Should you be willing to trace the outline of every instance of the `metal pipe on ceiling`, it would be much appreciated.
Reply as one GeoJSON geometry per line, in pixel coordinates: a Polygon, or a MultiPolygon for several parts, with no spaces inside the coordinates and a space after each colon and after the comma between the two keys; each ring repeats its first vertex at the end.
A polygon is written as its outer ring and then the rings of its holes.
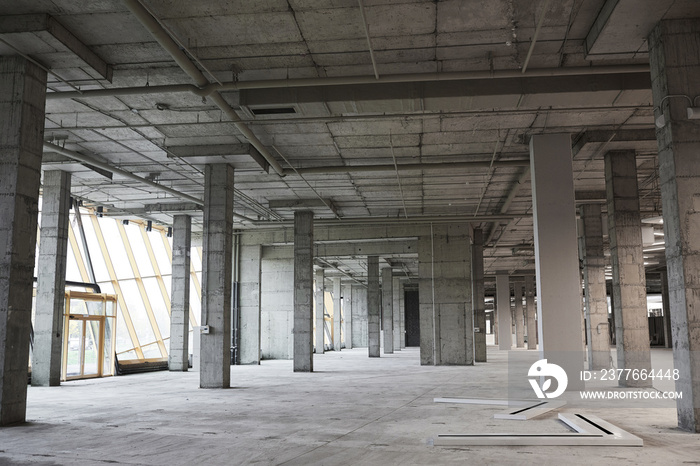
{"type": "MultiPolygon", "coordinates": [[[[357,76],[260,80],[225,82],[221,84],[210,83],[197,86],[185,85],[151,86],[92,90],[56,92],[46,93],[47,100],[79,98],[155,94],[177,92],[192,92],[199,96],[205,97],[214,92],[247,90],[253,89],[288,88],[393,83],[408,83],[486,79],[581,76],[611,74],[649,73],[649,65],[608,65],[606,66],[595,66],[529,69],[524,73],[519,70],[494,70],[455,72],[398,74],[380,76],[378,80],[375,76],[357,76]]],[[[130,3],[137,0],[124,0],[130,3]]]]}
{"type": "Polygon", "coordinates": [[[511,167],[516,167],[529,166],[531,161],[524,159],[522,160],[514,160],[496,161],[492,164],[488,161],[472,161],[456,162],[434,163],[421,163],[399,164],[395,166],[391,164],[363,165],[329,166],[315,167],[307,167],[297,168],[293,170],[285,170],[285,175],[298,174],[302,175],[313,174],[359,173],[374,172],[401,171],[417,170],[421,171],[436,170],[449,170],[467,168],[511,167]]]}
{"type": "MultiPolygon", "coordinates": [[[[507,221],[519,218],[530,217],[531,213],[521,215],[486,215],[477,217],[461,215],[411,217],[407,219],[403,217],[345,217],[341,219],[314,219],[314,226],[356,226],[379,225],[423,224],[466,223],[472,223],[502,221],[507,221]]],[[[293,220],[275,222],[269,221],[261,221],[253,222],[253,226],[261,228],[270,228],[293,227],[293,220]]]]}
{"type": "MultiPolygon", "coordinates": [[[[164,30],[158,22],[138,0],[124,0],[125,5],[151,34],[154,38],[172,57],[181,69],[191,77],[200,88],[210,88],[211,84],[205,76],[180,48],[170,35],[164,30]]],[[[234,110],[218,92],[217,88],[212,88],[208,96],[232,121],[235,126],[243,135],[260,153],[270,165],[280,176],[284,176],[282,167],[262,143],[244,123],[234,110]]]]}
{"type": "MultiPolygon", "coordinates": [[[[524,171],[519,177],[516,183],[512,186],[510,191],[507,196],[506,199],[501,207],[500,212],[502,214],[506,214],[512,202],[517,194],[519,190],[521,185],[529,178],[530,174],[530,167],[529,164],[524,171]]],[[[496,225],[494,224],[491,229],[487,238],[483,245],[488,245],[493,238],[495,234],[496,230],[496,225]]]]}
{"type": "Polygon", "coordinates": [[[204,202],[200,199],[183,193],[168,187],[121,169],[109,164],[100,161],[94,158],[62,147],[45,141],[43,145],[44,150],[55,152],[77,161],[110,171],[116,174],[133,180],[149,186],[153,188],[194,203],[200,206],[204,206],[204,202]]]}

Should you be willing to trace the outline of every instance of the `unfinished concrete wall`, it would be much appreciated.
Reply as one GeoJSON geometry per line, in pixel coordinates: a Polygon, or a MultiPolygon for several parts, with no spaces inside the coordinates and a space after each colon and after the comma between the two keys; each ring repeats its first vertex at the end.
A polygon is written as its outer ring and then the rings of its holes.
{"type": "Polygon", "coordinates": [[[367,300],[367,287],[359,285],[352,285],[352,302],[351,307],[352,319],[351,323],[352,327],[352,347],[368,347],[368,323],[367,300]]]}
{"type": "Polygon", "coordinates": [[[275,246],[273,247],[264,247],[261,260],[261,349],[262,359],[293,359],[294,299],[294,248],[290,246],[275,246]]]}
{"type": "Polygon", "coordinates": [[[239,289],[239,364],[259,364],[261,356],[261,266],[262,246],[258,244],[249,245],[243,244],[240,247],[239,268],[240,272],[239,289]]]}
{"type": "Polygon", "coordinates": [[[421,365],[458,365],[473,364],[473,318],[471,288],[471,258],[470,229],[468,225],[434,225],[432,234],[420,236],[418,246],[419,266],[420,327],[421,349],[421,365]]]}
{"type": "Polygon", "coordinates": [[[190,275],[191,263],[190,259],[191,243],[191,217],[187,215],[175,215],[173,221],[172,271],[171,288],[171,323],[170,336],[169,371],[187,371],[189,363],[189,333],[190,323],[189,319],[190,303],[190,275]]]}

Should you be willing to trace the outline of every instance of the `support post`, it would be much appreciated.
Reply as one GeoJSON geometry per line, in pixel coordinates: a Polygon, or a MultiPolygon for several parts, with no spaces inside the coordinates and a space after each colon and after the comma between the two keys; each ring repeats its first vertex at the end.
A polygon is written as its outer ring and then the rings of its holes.
{"type": "Polygon", "coordinates": [[[350,349],[353,347],[352,342],[352,324],[353,302],[353,286],[349,283],[343,286],[343,311],[344,327],[343,325],[345,345],[346,349],[350,349]]]}
{"type": "Polygon", "coordinates": [[[515,307],[514,312],[516,332],[516,348],[524,348],[524,321],[523,304],[522,300],[523,296],[523,282],[513,282],[514,296],[514,301],[515,307]]]}
{"type": "Polygon", "coordinates": [[[369,357],[380,357],[380,306],[379,277],[379,260],[378,256],[367,256],[368,281],[367,298],[368,324],[369,357]]]}
{"type": "Polygon", "coordinates": [[[41,160],[42,160],[46,80],[46,72],[30,62],[18,57],[1,57],[0,62],[0,146],[0,244],[0,332],[0,426],[23,422],[26,416],[26,405],[34,262],[35,256],[41,160]]]}
{"type": "Polygon", "coordinates": [[[525,309],[526,315],[527,345],[527,350],[533,350],[537,349],[537,327],[536,320],[537,310],[535,304],[534,293],[535,281],[533,276],[525,276],[525,287],[526,305],[525,309]]]}
{"type": "Polygon", "coordinates": [[[402,311],[402,307],[400,305],[400,295],[401,289],[399,277],[393,277],[392,284],[392,305],[393,327],[393,351],[401,351],[401,345],[400,340],[401,336],[400,329],[400,315],[402,311]]]}
{"type": "Polygon", "coordinates": [[[394,350],[393,337],[393,278],[391,267],[382,268],[382,315],[383,323],[384,345],[384,354],[393,354],[394,350]]]}
{"type": "Polygon", "coordinates": [[[316,294],[315,292],[316,311],[315,348],[315,354],[324,354],[325,350],[325,333],[324,329],[325,313],[325,274],[324,269],[319,269],[315,272],[316,294]]]}
{"type": "Polygon", "coordinates": [[[294,215],[294,289],[293,368],[294,372],[313,372],[313,367],[313,238],[313,211],[296,211],[294,215]]]}
{"type": "MultiPolygon", "coordinates": [[[[608,211],[608,226],[613,276],[613,297],[615,305],[617,368],[623,369],[651,371],[651,364],[645,270],[643,255],[637,179],[636,157],[634,151],[611,151],[605,154],[605,168],[608,211]]],[[[619,379],[619,385],[626,387],[652,387],[652,379],[635,379],[626,377],[619,379]]]]}
{"type": "Polygon", "coordinates": [[[648,39],[655,117],[664,116],[666,123],[657,132],[660,187],[663,213],[673,347],[674,365],[680,376],[676,383],[676,391],[683,391],[683,398],[677,400],[678,425],[683,429],[700,433],[700,279],[700,177],[698,125],[696,121],[688,121],[687,109],[689,104],[684,96],[700,96],[700,81],[696,78],[700,72],[699,49],[700,19],[679,19],[660,22],[652,31],[648,39]]]}
{"type": "Polygon", "coordinates": [[[187,371],[189,363],[189,339],[190,281],[191,220],[189,215],[175,215],[173,219],[172,273],[171,282],[171,318],[169,364],[169,371],[187,371]]]}
{"type": "Polygon", "coordinates": [[[474,229],[473,233],[472,256],[472,272],[473,294],[474,320],[474,358],[475,362],[487,362],[486,336],[486,325],[485,302],[483,250],[483,230],[479,229],[474,229]]]}
{"type": "Polygon", "coordinates": [[[203,252],[202,279],[202,325],[209,327],[209,333],[201,334],[200,377],[200,388],[230,388],[231,342],[231,317],[233,216],[234,168],[228,164],[206,164],[205,169],[203,252]]]}
{"type": "Polygon", "coordinates": [[[601,208],[599,204],[584,204],[580,208],[583,225],[583,251],[586,323],[588,370],[596,371],[610,367],[610,351],[608,321],[608,311],[605,272],[605,260],[603,242],[603,231],[601,213],[601,208]]]}
{"type": "Polygon", "coordinates": [[[341,298],[341,277],[335,277],[332,279],[333,285],[333,347],[334,351],[341,351],[341,336],[342,321],[341,298]]]}
{"type": "Polygon", "coordinates": [[[497,310],[498,324],[498,342],[499,350],[510,350],[512,346],[512,331],[509,276],[505,273],[496,273],[497,310]]]}
{"type": "Polygon", "coordinates": [[[63,171],[44,171],[41,228],[38,266],[36,273],[38,279],[37,286],[32,373],[32,386],[56,386],[60,385],[65,299],[65,284],[68,238],[71,174],[63,171]]]}

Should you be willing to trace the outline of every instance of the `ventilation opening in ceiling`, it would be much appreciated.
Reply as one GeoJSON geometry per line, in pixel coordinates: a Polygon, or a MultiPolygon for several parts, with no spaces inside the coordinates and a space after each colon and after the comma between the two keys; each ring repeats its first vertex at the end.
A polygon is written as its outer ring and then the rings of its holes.
{"type": "Polygon", "coordinates": [[[296,114],[296,109],[293,107],[273,107],[271,108],[250,108],[251,112],[255,115],[269,115],[290,114],[296,114]]]}

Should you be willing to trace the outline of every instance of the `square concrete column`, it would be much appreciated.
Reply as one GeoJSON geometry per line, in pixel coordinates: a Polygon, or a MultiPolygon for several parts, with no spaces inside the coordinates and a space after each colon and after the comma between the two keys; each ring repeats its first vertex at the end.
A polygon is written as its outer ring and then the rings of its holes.
{"type": "Polygon", "coordinates": [[[400,290],[401,292],[400,279],[397,277],[393,277],[392,284],[392,304],[393,326],[393,351],[401,351],[400,337],[401,339],[400,322],[400,314],[402,313],[402,309],[400,305],[400,290]]]}
{"type": "Polygon", "coordinates": [[[32,284],[35,256],[39,191],[43,138],[46,80],[46,72],[33,64],[18,57],[2,57],[0,61],[0,150],[0,427],[25,421],[32,300],[32,284]]]}
{"type": "Polygon", "coordinates": [[[384,342],[384,354],[393,354],[394,349],[393,336],[393,277],[391,267],[382,268],[382,311],[384,342]]]}
{"type": "Polygon", "coordinates": [[[341,351],[341,344],[342,336],[341,332],[342,324],[341,295],[341,281],[340,277],[335,277],[332,279],[333,287],[333,347],[334,351],[341,351]]]}
{"type": "Polygon", "coordinates": [[[514,296],[514,301],[515,307],[514,312],[516,332],[516,347],[520,348],[524,348],[524,337],[525,333],[523,305],[523,282],[513,282],[514,296]]]}
{"type": "Polygon", "coordinates": [[[32,370],[32,386],[58,386],[60,382],[64,308],[65,302],[65,283],[69,220],[71,175],[65,171],[44,171],[41,228],[38,266],[36,273],[38,278],[37,287],[32,370]]]}
{"type": "Polygon", "coordinates": [[[448,365],[473,365],[473,321],[471,279],[471,230],[468,225],[460,224],[431,226],[429,235],[421,235],[418,242],[421,356],[421,364],[448,365]]]}
{"type": "Polygon", "coordinates": [[[665,348],[672,348],[672,337],[670,313],[670,299],[668,287],[668,275],[666,271],[660,272],[661,292],[662,297],[663,319],[664,341],[665,348]]]}
{"type": "Polygon", "coordinates": [[[325,333],[324,329],[325,317],[325,273],[324,269],[318,269],[315,273],[315,322],[315,354],[323,354],[325,350],[325,333]]]}
{"type": "Polygon", "coordinates": [[[399,341],[401,350],[402,349],[406,348],[405,314],[405,282],[400,280],[399,301],[399,305],[398,309],[400,310],[399,314],[400,336],[399,341]]]}
{"type": "Polygon", "coordinates": [[[510,287],[509,276],[505,273],[496,273],[496,291],[497,297],[496,301],[498,322],[497,326],[498,336],[498,345],[500,350],[510,350],[512,346],[512,333],[510,287]]]}
{"type": "Polygon", "coordinates": [[[343,319],[344,323],[343,328],[343,332],[346,349],[352,349],[352,323],[353,291],[352,293],[353,288],[351,284],[347,284],[342,287],[343,299],[343,319]]]}
{"type": "MultiPolygon", "coordinates": [[[[634,151],[612,151],[605,154],[605,169],[608,210],[608,227],[610,243],[613,278],[613,293],[616,331],[617,369],[645,370],[649,371],[651,367],[646,287],[638,193],[636,159],[634,151]]],[[[652,379],[636,380],[621,378],[619,382],[620,386],[637,387],[651,387],[652,379]]]]}
{"type": "MultiPolygon", "coordinates": [[[[652,93],[657,117],[664,115],[666,124],[657,130],[659,171],[665,235],[670,313],[674,354],[674,367],[680,372],[675,390],[683,392],[683,398],[677,401],[679,428],[700,433],[700,176],[698,122],[687,120],[688,100],[700,95],[700,52],[699,47],[700,19],[682,19],[659,22],[648,38],[652,83],[652,93]]],[[[693,108],[698,104],[694,99],[693,108]]]]}
{"type": "Polygon", "coordinates": [[[484,279],[483,246],[484,238],[482,229],[474,229],[473,233],[472,256],[472,277],[473,297],[474,319],[474,358],[475,362],[487,362],[486,337],[486,325],[485,302],[484,279]]]}
{"type": "Polygon", "coordinates": [[[536,310],[534,295],[535,281],[533,276],[525,276],[525,295],[526,301],[525,312],[527,339],[527,350],[533,350],[537,349],[537,329],[536,318],[537,308],[536,310]]]}
{"type": "Polygon", "coordinates": [[[172,273],[171,282],[171,318],[169,364],[169,371],[188,371],[189,351],[188,344],[189,336],[190,280],[191,221],[189,215],[175,215],[173,219],[172,273]]]}
{"type": "Polygon", "coordinates": [[[294,326],[293,331],[294,343],[293,367],[294,372],[313,372],[313,295],[314,291],[313,282],[313,211],[296,211],[294,215],[294,326]]]}
{"type": "Polygon", "coordinates": [[[368,324],[368,286],[352,285],[352,306],[351,310],[352,314],[351,322],[352,330],[351,328],[352,343],[353,347],[368,347],[368,335],[369,331],[368,324]]]}
{"type": "Polygon", "coordinates": [[[577,376],[583,368],[584,359],[582,341],[580,279],[572,162],[571,142],[569,134],[534,135],[530,142],[530,154],[537,289],[539,340],[541,358],[562,367],[569,376],[568,390],[577,390],[584,386],[577,376]]]}
{"type": "Polygon", "coordinates": [[[601,214],[601,206],[597,204],[585,204],[580,207],[581,218],[583,223],[583,252],[585,299],[586,303],[585,310],[586,315],[587,357],[589,370],[600,370],[610,367],[610,351],[608,321],[608,311],[605,272],[606,263],[604,254],[603,239],[603,230],[601,214]]]}
{"type": "Polygon", "coordinates": [[[201,334],[200,365],[200,388],[230,388],[232,263],[234,168],[227,164],[206,164],[205,169],[203,254],[202,277],[202,326],[209,326],[209,333],[201,334]]]}
{"type": "Polygon", "coordinates": [[[240,248],[239,263],[239,345],[238,355],[240,364],[260,364],[262,343],[261,337],[262,327],[261,323],[262,305],[261,301],[262,267],[262,246],[258,244],[242,244],[240,248]]]}
{"type": "Polygon", "coordinates": [[[492,314],[493,329],[494,339],[494,345],[500,348],[499,344],[498,321],[498,308],[497,310],[498,302],[498,298],[497,293],[494,297],[494,310],[492,314]]]}
{"type": "Polygon", "coordinates": [[[381,297],[379,287],[379,260],[378,256],[367,256],[367,263],[368,277],[367,300],[368,326],[369,357],[380,357],[380,313],[381,297]]]}

